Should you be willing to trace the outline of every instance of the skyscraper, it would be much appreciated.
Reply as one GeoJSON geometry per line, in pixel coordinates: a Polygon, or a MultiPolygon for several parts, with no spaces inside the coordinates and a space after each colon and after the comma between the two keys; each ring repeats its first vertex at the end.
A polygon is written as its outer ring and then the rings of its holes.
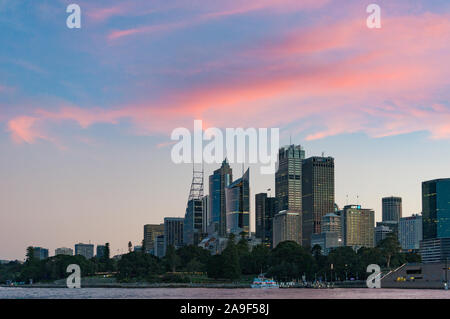
{"type": "Polygon", "coordinates": [[[154,253],[154,242],[157,236],[165,234],[164,233],[164,224],[148,224],[144,225],[144,246],[143,248],[145,252],[150,253],[154,253]]]}
{"type": "Polygon", "coordinates": [[[420,247],[420,242],[423,238],[422,231],[422,216],[417,214],[407,217],[400,218],[398,234],[399,241],[401,246],[404,251],[417,251],[420,247]]]}
{"type": "Polygon", "coordinates": [[[402,199],[401,197],[397,197],[391,196],[392,197],[388,197],[382,198],[382,220],[383,222],[388,221],[394,221],[398,223],[400,219],[401,217],[402,219],[402,199]]]}
{"type": "Polygon", "coordinates": [[[422,183],[422,206],[423,228],[423,239],[442,238],[450,237],[450,178],[445,179],[439,179],[428,181],[422,183]]]}
{"type": "Polygon", "coordinates": [[[232,170],[226,158],[225,158],[220,168],[214,171],[212,175],[209,178],[209,198],[210,204],[209,209],[211,217],[210,218],[210,223],[211,223],[208,227],[208,233],[216,233],[220,236],[226,236],[226,209],[225,190],[228,185],[230,185],[233,179],[232,176],[232,170]]]}
{"type": "Polygon", "coordinates": [[[97,245],[96,250],[96,257],[99,258],[103,258],[105,255],[106,249],[106,245],[97,245]]]}
{"type": "Polygon", "coordinates": [[[263,244],[272,247],[273,241],[273,219],[274,215],[278,212],[278,203],[276,197],[268,197],[266,193],[260,193],[255,195],[255,220],[256,232],[255,237],[262,240],[263,244]]]}
{"type": "Polygon", "coordinates": [[[81,255],[85,257],[86,259],[90,259],[93,258],[94,254],[94,245],[92,244],[87,244],[79,243],[75,245],[75,255],[81,255]]]}
{"type": "Polygon", "coordinates": [[[183,243],[186,245],[196,245],[202,240],[204,235],[203,230],[203,201],[200,197],[200,199],[190,199],[187,204],[183,226],[183,243]]]}
{"type": "Polygon", "coordinates": [[[186,245],[198,245],[205,235],[204,231],[204,225],[207,221],[204,219],[204,215],[203,182],[203,166],[201,171],[199,170],[195,171],[195,165],[193,171],[193,177],[190,192],[186,209],[184,221],[183,226],[183,243],[186,245]]]}
{"type": "Polygon", "coordinates": [[[303,238],[303,246],[310,246],[310,242],[312,234],[317,234],[321,232],[321,220],[324,215],[334,212],[335,208],[334,165],[334,158],[330,157],[315,157],[317,156],[303,160],[302,170],[303,174],[302,181],[302,192],[303,238]]]}
{"type": "Polygon", "coordinates": [[[48,249],[40,247],[33,247],[34,249],[34,258],[37,259],[42,260],[48,258],[49,255],[48,250],[48,249]]]}
{"type": "Polygon", "coordinates": [[[301,213],[298,211],[293,211],[283,210],[274,216],[273,221],[273,247],[275,248],[280,242],[287,241],[294,241],[301,245],[302,236],[301,232],[302,228],[301,224],[302,222],[301,213]]]}
{"type": "Polygon", "coordinates": [[[450,178],[438,179],[427,181],[422,183],[422,223],[423,239],[420,243],[420,253],[422,257],[422,261],[426,263],[444,261],[450,258],[450,178]]]}
{"type": "Polygon", "coordinates": [[[243,176],[226,187],[226,221],[227,233],[232,233],[239,236],[243,231],[248,237],[250,229],[250,199],[249,176],[249,168],[243,175],[243,176]]]}
{"type": "Polygon", "coordinates": [[[374,247],[374,211],[370,209],[364,209],[357,205],[346,205],[341,213],[342,230],[344,245],[355,248],[366,247],[374,247]]]}
{"type": "Polygon", "coordinates": [[[176,217],[165,217],[164,220],[164,256],[169,245],[173,245],[176,248],[183,246],[183,228],[184,218],[176,217]]]}
{"type": "Polygon", "coordinates": [[[275,174],[275,194],[278,201],[278,211],[285,210],[295,210],[301,212],[302,208],[302,161],[305,157],[305,152],[300,145],[288,145],[290,146],[285,146],[279,149],[278,158],[278,168],[275,174]]]}

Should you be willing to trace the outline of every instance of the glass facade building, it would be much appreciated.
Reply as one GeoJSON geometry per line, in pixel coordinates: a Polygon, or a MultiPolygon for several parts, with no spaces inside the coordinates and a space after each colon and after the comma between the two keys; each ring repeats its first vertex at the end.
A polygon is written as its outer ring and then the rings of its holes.
{"type": "Polygon", "coordinates": [[[302,171],[303,175],[302,180],[302,193],[303,239],[303,246],[310,246],[312,234],[317,234],[321,232],[321,221],[323,216],[327,214],[335,211],[335,195],[334,158],[330,157],[312,157],[303,160],[302,171]]]}
{"type": "Polygon", "coordinates": [[[401,197],[397,197],[391,196],[392,197],[388,197],[382,198],[382,221],[394,221],[398,223],[400,219],[401,217],[402,219],[402,199],[401,197]]]}
{"type": "Polygon", "coordinates": [[[272,247],[273,243],[273,216],[277,213],[278,207],[278,200],[274,197],[268,197],[266,193],[260,193],[255,195],[255,222],[256,220],[255,228],[256,232],[255,237],[261,239],[263,244],[267,245],[268,247],[272,247]]]}
{"type": "Polygon", "coordinates": [[[275,174],[275,194],[278,201],[278,211],[287,210],[293,210],[302,211],[302,161],[305,157],[305,152],[300,145],[288,145],[290,146],[285,146],[279,149],[278,158],[278,168],[275,174]]]}
{"type": "Polygon", "coordinates": [[[243,231],[248,237],[250,229],[250,216],[249,218],[250,204],[249,173],[249,169],[247,169],[243,176],[226,187],[226,219],[227,233],[232,233],[239,236],[243,231]]]}
{"type": "Polygon", "coordinates": [[[226,158],[222,163],[221,167],[213,172],[213,173],[209,178],[209,201],[210,223],[208,226],[208,231],[209,235],[216,234],[220,236],[226,236],[226,209],[225,190],[227,186],[231,184],[232,180],[232,170],[226,158]]]}
{"type": "Polygon", "coordinates": [[[423,239],[446,238],[450,238],[450,178],[445,179],[439,179],[428,181],[422,183],[422,211],[423,233],[423,239]]]}
{"type": "Polygon", "coordinates": [[[414,215],[407,217],[401,218],[399,223],[398,236],[399,241],[401,246],[404,251],[414,251],[419,250],[420,246],[420,242],[423,238],[422,231],[422,216],[417,214],[418,215],[414,215]]]}
{"type": "Polygon", "coordinates": [[[185,215],[183,227],[184,227],[183,234],[183,243],[186,245],[197,245],[203,239],[204,235],[203,230],[204,216],[203,207],[203,199],[192,199],[188,201],[185,215]]]}

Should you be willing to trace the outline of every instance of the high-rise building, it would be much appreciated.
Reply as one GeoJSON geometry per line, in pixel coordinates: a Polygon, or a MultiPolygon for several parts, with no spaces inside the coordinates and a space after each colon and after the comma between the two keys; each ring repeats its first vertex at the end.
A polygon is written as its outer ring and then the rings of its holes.
{"type": "Polygon", "coordinates": [[[48,249],[40,247],[33,247],[34,251],[34,258],[37,259],[42,260],[48,258],[49,254],[48,249]]]}
{"type": "Polygon", "coordinates": [[[164,220],[164,256],[169,245],[173,246],[177,249],[183,246],[183,230],[184,218],[176,217],[165,217],[164,220]]]}
{"type": "Polygon", "coordinates": [[[55,256],[60,255],[68,255],[72,256],[73,254],[73,249],[64,247],[59,248],[55,249],[55,256]]]}
{"type": "Polygon", "coordinates": [[[145,252],[149,253],[153,253],[154,243],[155,240],[157,236],[165,234],[164,233],[164,224],[146,224],[148,225],[144,225],[144,248],[145,252]]]}
{"type": "Polygon", "coordinates": [[[202,198],[198,199],[190,199],[187,204],[185,216],[183,226],[184,227],[183,232],[183,243],[186,245],[197,245],[202,240],[204,236],[203,229],[204,220],[203,219],[203,199],[202,198]]]}
{"type": "Polygon", "coordinates": [[[96,250],[96,257],[99,258],[103,258],[105,255],[106,249],[106,245],[97,245],[96,250]]]}
{"type": "Polygon", "coordinates": [[[198,245],[201,241],[206,235],[203,231],[205,227],[204,226],[207,221],[204,217],[204,212],[203,185],[203,166],[201,171],[199,170],[195,170],[195,165],[193,171],[193,177],[190,192],[186,209],[184,221],[183,226],[183,243],[186,245],[198,245]]]}
{"type": "Polygon", "coordinates": [[[341,226],[341,216],[338,215],[334,213],[328,213],[322,217],[321,228],[321,232],[335,232],[341,234],[342,227],[341,226]]]}
{"type": "Polygon", "coordinates": [[[438,179],[427,181],[422,183],[422,225],[423,239],[420,243],[420,253],[422,257],[422,262],[427,263],[445,261],[450,257],[450,178],[438,179]]]}
{"type": "Polygon", "coordinates": [[[407,217],[400,218],[398,235],[399,241],[401,246],[404,251],[415,251],[419,250],[420,246],[420,242],[423,238],[422,231],[422,216],[417,214],[407,217]]]}
{"type": "Polygon", "coordinates": [[[305,152],[300,145],[288,145],[290,146],[285,146],[279,149],[278,158],[278,168],[275,174],[275,195],[278,200],[278,204],[279,206],[278,211],[287,210],[295,210],[301,213],[302,207],[302,161],[305,157],[305,152]]]}
{"type": "Polygon", "coordinates": [[[94,245],[92,244],[87,244],[79,243],[75,245],[75,255],[81,255],[85,257],[86,259],[90,259],[94,257],[94,245]]]}
{"type": "Polygon", "coordinates": [[[225,190],[228,185],[230,185],[233,179],[232,176],[232,170],[226,158],[224,159],[220,168],[214,171],[212,175],[209,178],[209,202],[210,200],[209,210],[211,215],[210,220],[210,225],[208,225],[208,233],[213,234],[217,234],[222,237],[226,236],[226,207],[225,190]]]}
{"type": "Polygon", "coordinates": [[[355,249],[362,247],[374,247],[374,211],[370,209],[364,209],[359,205],[346,205],[341,212],[342,230],[344,245],[352,247],[355,249]]]}
{"type": "Polygon", "coordinates": [[[392,197],[388,197],[382,198],[382,220],[383,222],[388,221],[394,221],[398,223],[400,219],[401,217],[402,219],[402,199],[401,197],[397,197],[391,196],[392,197]]]}
{"type": "Polygon", "coordinates": [[[268,197],[266,193],[260,193],[255,195],[255,220],[256,232],[255,237],[261,239],[262,243],[270,247],[274,246],[273,245],[273,218],[278,211],[278,203],[276,197],[268,197]]]}
{"type": "Polygon", "coordinates": [[[227,233],[232,233],[236,235],[243,233],[248,237],[250,230],[250,199],[249,176],[249,168],[243,175],[243,176],[226,187],[226,221],[227,233]]]}
{"type": "Polygon", "coordinates": [[[318,157],[316,156],[303,160],[302,171],[303,175],[302,180],[302,193],[303,237],[302,241],[304,246],[310,246],[310,243],[312,234],[317,234],[321,232],[321,221],[323,216],[327,214],[335,211],[334,162],[334,158],[330,157],[318,157]]]}
{"type": "Polygon", "coordinates": [[[159,257],[164,257],[164,246],[165,244],[164,235],[159,235],[155,237],[154,242],[154,248],[152,249],[154,256],[159,257]]]}
{"type": "Polygon", "coordinates": [[[302,229],[301,223],[302,223],[301,213],[298,211],[292,210],[294,211],[283,210],[274,216],[273,221],[273,247],[275,248],[280,242],[287,241],[294,241],[301,245],[302,235],[301,233],[302,229]]]}
{"type": "Polygon", "coordinates": [[[423,239],[446,238],[450,237],[450,178],[445,179],[439,179],[428,181],[422,183],[422,207],[423,229],[423,239]]]}
{"type": "Polygon", "coordinates": [[[393,232],[392,229],[386,226],[382,225],[377,225],[374,230],[375,241],[375,245],[378,245],[379,243],[380,242],[387,237],[387,235],[393,232]]]}
{"type": "Polygon", "coordinates": [[[343,245],[342,234],[341,220],[341,216],[334,213],[328,213],[322,217],[321,226],[321,232],[318,234],[312,234],[311,239],[311,247],[317,245],[321,246],[322,253],[327,256],[331,250],[331,249],[339,247],[343,245]]]}

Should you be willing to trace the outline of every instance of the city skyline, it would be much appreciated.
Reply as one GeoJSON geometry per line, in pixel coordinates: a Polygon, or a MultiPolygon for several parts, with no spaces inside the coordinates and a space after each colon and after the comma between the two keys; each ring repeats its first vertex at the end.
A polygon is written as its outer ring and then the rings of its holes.
{"type": "MultiPolygon", "coordinates": [[[[381,221],[381,197],[402,197],[402,218],[421,212],[421,182],[450,176],[450,91],[450,3],[445,0],[396,1],[376,0],[381,8],[381,29],[367,29],[367,4],[359,1],[305,0],[263,0],[256,3],[240,0],[229,2],[214,0],[193,4],[182,0],[168,1],[121,0],[98,3],[82,0],[75,2],[81,7],[82,29],[68,29],[66,7],[72,2],[64,0],[32,2],[7,0],[0,2],[0,34],[5,44],[0,50],[0,259],[24,259],[26,246],[47,247],[51,253],[58,247],[72,247],[77,242],[110,243],[112,256],[121,250],[126,253],[128,241],[140,246],[143,224],[161,224],[165,217],[184,217],[192,176],[192,165],[172,163],[170,134],[175,128],[184,127],[192,131],[194,119],[201,119],[206,127],[280,128],[280,146],[292,143],[304,147],[307,157],[325,155],[335,158],[335,201],[341,208],[347,204],[360,204],[375,211],[375,221],[381,221]]],[[[273,175],[259,175],[259,165],[250,164],[250,231],[255,231],[255,195],[275,187],[273,175]]],[[[209,176],[220,164],[207,164],[204,176],[209,176]]],[[[234,172],[242,172],[241,164],[230,164],[234,172]]]]}

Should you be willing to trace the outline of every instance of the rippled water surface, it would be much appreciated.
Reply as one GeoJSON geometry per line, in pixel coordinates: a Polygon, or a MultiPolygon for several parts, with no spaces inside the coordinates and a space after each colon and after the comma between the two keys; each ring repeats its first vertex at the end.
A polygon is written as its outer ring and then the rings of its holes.
{"type": "Polygon", "coordinates": [[[432,299],[441,298],[450,299],[450,291],[440,290],[391,289],[295,289],[227,289],[205,288],[144,288],[140,289],[120,288],[83,288],[79,289],[57,288],[0,288],[0,299],[19,298],[53,298],[76,299],[90,298],[101,299],[117,298],[130,299],[148,299],[157,298],[169,299],[173,298],[178,299],[255,299],[263,298],[272,299],[327,299],[340,298],[347,299],[370,298],[407,299],[426,298],[432,299]]]}

